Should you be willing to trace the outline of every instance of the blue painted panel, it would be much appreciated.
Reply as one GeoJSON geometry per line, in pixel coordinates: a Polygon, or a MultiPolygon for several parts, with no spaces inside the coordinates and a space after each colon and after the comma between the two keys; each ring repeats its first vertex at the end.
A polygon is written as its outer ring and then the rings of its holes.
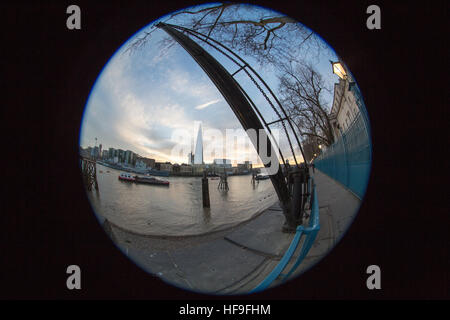
{"type": "Polygon", "coordinates": [[[364,114],[360,113],[353,122],[346,132],[341,135],[341,137],[314,161],[316,168],[337,181],[349,189],[362,200],[365,193],[369,179],[370,173],[372,153],[369,128],[365,121],[364,114]]]}

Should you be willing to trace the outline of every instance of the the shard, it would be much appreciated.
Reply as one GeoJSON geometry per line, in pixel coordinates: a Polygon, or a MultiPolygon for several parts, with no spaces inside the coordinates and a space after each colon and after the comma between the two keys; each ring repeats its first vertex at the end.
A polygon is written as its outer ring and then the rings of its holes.
{"type": "Polygon", "coordinates": [[[202,132],[201,123],[199,126],[197,137],[195,150],[194,157],[194,164],[203,164],[203,145],[202,132]]]}

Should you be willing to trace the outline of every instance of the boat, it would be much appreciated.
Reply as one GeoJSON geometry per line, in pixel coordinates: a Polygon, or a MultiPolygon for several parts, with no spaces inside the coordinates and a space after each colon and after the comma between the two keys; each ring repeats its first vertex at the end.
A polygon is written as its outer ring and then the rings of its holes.
{"type": "Polygon", "coordinates": [[[132,182],[136,180],[136,176],[134,176],[129,173],[120,173],[120,175],[118,177],[119,180],[128,181],[132,181],[132,182]]]}
{"type": "Polygon", "coordinates": [[[259,174],[254,178],[257,180],[265,180],[270,178],[269,175],[265,175],[259,174]]]}
{"type": "Polygon", "coordinates": [[[150,176],[135,176],[135,182],[140,183],[150,184],[154,185],[158,185],[169,186],[169,181],[161,180],[155,178],[150,176]]]}

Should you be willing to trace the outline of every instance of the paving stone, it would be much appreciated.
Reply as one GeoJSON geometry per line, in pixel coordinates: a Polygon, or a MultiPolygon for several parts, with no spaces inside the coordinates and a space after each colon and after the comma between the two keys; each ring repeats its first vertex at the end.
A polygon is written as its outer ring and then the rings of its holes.
{"type": "Polygon", "coordinates": [[[288,247],[293,237],[293,234],[283,233],[282,229],[285,219],[283,213],[280,211],[274,211],[269,209],[258,217],[225,237],[227,239],[246,248],[271,256],[281,257],[288,247]]]}
{"type": "Polygon", "coordinates": [[[223,239],[221,239],[193,247],[188,250],[181,249],[170,252],[173,261],[178,267],[178,268],[189,281],[192,286],[198,290],[206,292],[214,292],[230,286],[244,278],[258,267],[265,259],[265,258],[250,251],[239,247],[223,239]]]}

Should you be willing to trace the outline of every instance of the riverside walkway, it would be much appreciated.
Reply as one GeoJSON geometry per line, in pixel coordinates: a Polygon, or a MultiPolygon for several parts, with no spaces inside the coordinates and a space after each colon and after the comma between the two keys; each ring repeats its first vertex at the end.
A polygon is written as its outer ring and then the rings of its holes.
{"type": "MultiPolygon", "coordinates": [[[[137,235],[122,229],[108,222],[104,223],[105,229],[122,251],[144,269],[148,270],[165,281],[184,289],[214,294],[245,294],[257,286],[276,266],[291,243],[294,234],[286,234],[281,231],[284,218],[280,206],[276,203],[254,218],[233,228],[203,235],[184,237],[156,237],[137,235]]],[[[298,275],[322,259],[341,237],[357,213],[360,203],[358,198],[340,184],[316,169],[314,174],[320,213],[320,230],[310,251],[293,275],[298,275]]],[[[301,242],[287,267],[288,269],[295,261],[301,247],[301,242]]],[[[277,286],[282,280],[276,279],[271,286],[277,286]]],[[[305,226],[309,220],[305,220],[305,226]]]]}

